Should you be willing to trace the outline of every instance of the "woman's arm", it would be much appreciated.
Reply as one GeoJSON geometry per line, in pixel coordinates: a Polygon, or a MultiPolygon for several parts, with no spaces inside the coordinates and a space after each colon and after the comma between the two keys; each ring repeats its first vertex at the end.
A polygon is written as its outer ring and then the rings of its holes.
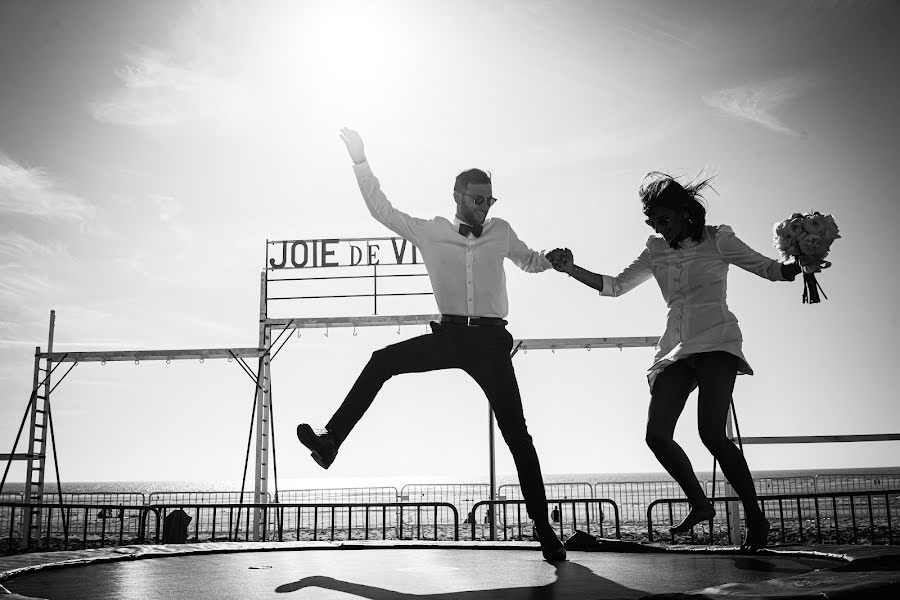
{"type": "Polygon", "coordinates": [[[603,276],[583,268],[575,264],[573,253],[567,248],[566,248],[559,264],[556,268],[574,278],[578,281],[602,293],[603,289],[603,276]]]}
{"type": "Polygon", "coordinates": [[[776,281],[780,280],[793,281],[801,271],[801,264],[797,262],[786,264],[767,257],[755,251],[738,238],[731,227],[726,225],[719,225],[714,236],[717,249],[725,260],[761,277],[776,281]]]}
{"type": "Polygon", "coordinates": [[[615,277],[595,273],[575,264],[573,254],[570,249],[565,249],[561,259],[554,265],[556,269],[566,273],[580,282],[598,291],[605,296],[619,296],[626,293],[652,276],[650,265],[649,250],[645,249],[628,267],[615,277]]]}

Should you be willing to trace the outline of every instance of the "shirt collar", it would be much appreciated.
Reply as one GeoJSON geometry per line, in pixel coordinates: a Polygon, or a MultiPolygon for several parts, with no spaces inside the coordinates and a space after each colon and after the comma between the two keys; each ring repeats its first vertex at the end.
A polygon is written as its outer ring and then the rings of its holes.
{"type": "MultiPolygon", "coordinates": [[[[689,237],[683,240],[682,240],[678,249],[687,249],[694,248],[701,243],[689,237]]],[[[654,234],[657,242],[662,248],[671,250],[675,250],[675,248],[672,248],[662,235],[658,234],[654,234]]]]}
{"type": "MultiPolygon", "coordinates": [[[[460,224],[463,223],[458,217],[454,217],[453,221],[452,221],[454,229],[458,230],[460,224]]],[[[481,225],[486,228],[488,224],[492,220],[491,218],[487,218],[483,224],[481,225]]],[[[467,225],[471,225],[467,223],[467,225]]]]}

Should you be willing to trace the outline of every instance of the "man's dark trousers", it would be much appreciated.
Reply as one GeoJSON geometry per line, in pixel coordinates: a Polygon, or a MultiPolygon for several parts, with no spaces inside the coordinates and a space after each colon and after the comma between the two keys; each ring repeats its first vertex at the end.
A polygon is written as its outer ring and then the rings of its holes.
{"type": "Polygon", "coordinates": [[[468,326],[431,322],[432,333],[416,337],[375,351],[342,404],[326,426],[340,445],[369,407],[384,383],[393,376],[405,373],[418,373],[444,369],[459,368],[469,374],[483,389],[495,416],[499,428],[514,458],[523,495],[529,515],[536,524],[548,523],[546,498],[539,460],[525,422],[520,394],[510,355],[513,339],[504,326],[468,326]]]}

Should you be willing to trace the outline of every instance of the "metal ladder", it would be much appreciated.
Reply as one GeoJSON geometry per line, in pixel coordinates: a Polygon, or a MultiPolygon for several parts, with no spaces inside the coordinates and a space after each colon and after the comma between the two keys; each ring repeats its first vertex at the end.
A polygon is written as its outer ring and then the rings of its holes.
{"type": "Polygon", "coordinates": [[[47,354],[42,355],[38,346],[36,350],[30,416],[30,430],[28,450],[25,459],[27,463],[25,477],[25,502],[34,505],[28,508],[23,517],[22,530],[22,538],[26,548],[30,546],[32,541],[40,540],[42,522],[41,515],[41,506],[43,502],[46,466],[47,445],[50,440],[49,420],[52,364],[48,357],[53,351],[55,320],[55,311],[51,311],[47,354]]]}

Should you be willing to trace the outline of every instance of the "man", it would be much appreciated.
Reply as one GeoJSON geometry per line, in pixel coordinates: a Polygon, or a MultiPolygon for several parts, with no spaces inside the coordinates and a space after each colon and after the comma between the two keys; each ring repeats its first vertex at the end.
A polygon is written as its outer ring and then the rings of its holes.
{"type": "MultiPolygon", "coordinates": [[[[510,353],[513,339],[505,327],[508,304],[503,263],[506,257],[527,272],[540,272],[553,267],[550,259],[521,243],[507,221],[485,218],[495,201],[489,174],[475,168],[457,175],[453,193],[457,213],[453,222],[439,216],[429,220],[412,217],[392,207],[367,163],[362,139],[355,130],[341,129],[341,137],[354,164],[354,172],[367,207],[374,218],[420,249],[442,317],[440,323],[431,322],[432,332],[375,351],[345,399],[323,431],[316,432],[307,423],[297,426],[298,439],[310,450],[312,458],[325,470],[331,465],[342,443],[373,401],[384,382],[397,374],[455,368],[463,369],[483,388],[515,462],[524,498],[545,558],[550,561],[565,561],[566,552],[548,521],[545,491],[538,457],[527,429],[510,353]]],[[[562,258],[553,254],[554,262],[562,258]]]]}

